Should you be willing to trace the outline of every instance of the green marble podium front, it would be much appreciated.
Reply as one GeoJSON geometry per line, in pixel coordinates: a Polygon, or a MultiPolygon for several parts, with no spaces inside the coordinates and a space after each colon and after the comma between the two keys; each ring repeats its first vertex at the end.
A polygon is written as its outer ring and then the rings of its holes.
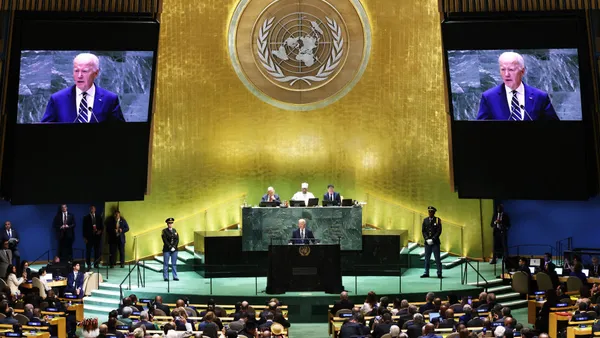
{"type": "Polygon", "coordinates": [[[298,224],[298,220],[302,218],[306,220],[307,226],[313,233],[315,238],[322,244],[341,244],[341,250],[362,250],[362,207],[327,207],[269,208],[250,207],[242,209],[242,251],[267,251],[271,243],[275,245],[287,244],[298,224]]]}

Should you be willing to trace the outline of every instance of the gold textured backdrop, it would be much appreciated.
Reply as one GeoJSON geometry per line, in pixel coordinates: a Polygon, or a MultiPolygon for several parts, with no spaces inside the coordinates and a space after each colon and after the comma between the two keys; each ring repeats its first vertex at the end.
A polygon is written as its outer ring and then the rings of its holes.
{"type": "MultiPolygon", "coordinates": [[[[304,180],[310,183],[310,191],[320,196],[331,182],[346,197],[368,201],[365,211],[365,222],[384,228],[415,228],[417,214],[410,210],[425,212],[427,205],[436,205],[441,219],[459,225],[445,229],[446,237],[464,236],[464,247],[458,247],[456,239],[444,241],[443,249],[475,257],[482,256],[480,200],[460,200],[450,187],[447,119],[444,100],[440,23],[437,0],[411,1],[385,0],[364,0],[363,4],[371,20],[373,41],[370,62],[362,78],[351,92],[339,101],[323,109],[307,112],[289,112],[266,104],[250,93],[234,73],[228,56],[227,43],[228,23],[238,0],[163,0],[156,94],[150,193],[143,202],[120,202],[120,210],[131,226],[127,250],[130,258],[136,234],[139,258],[160,251],[159,232],[151,230],[163,226],[165,217],[174,217],[183,242],[193,242],[193,230],[217,230],[239,220],[239,206],[245,193],[249,204],[257,204],[268,185],[273,185],[283,199],[289,199],[304,180]]],[[[482,203],[486,241],[485,256],[489,255],[489,225],[491,201],[482,203]]],[[[413,230],[411,239],[419,239],[419,230],[413,230]]]]}

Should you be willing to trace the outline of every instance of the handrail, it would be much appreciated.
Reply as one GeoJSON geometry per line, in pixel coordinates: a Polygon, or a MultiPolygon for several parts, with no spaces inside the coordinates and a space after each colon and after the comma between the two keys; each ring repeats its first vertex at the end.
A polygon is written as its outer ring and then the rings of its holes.
{"type": "Polygon", "coordinates": [[[49,249],[47,250],[35,259],[30,262],[36,262],[41,258],[43,257],[41,256],[47,255],[48,260],[46,261],[50,262],[50,253],[51,249],[49,249]]]}
{"type": "MultiPolygon", "coordinates": [[[[120,295],[120,297],[121,301],[124,297],[123,298],[122,286],[128,278],[129,280],[129,290],[131,290],[131,280],[130,278],[131,274],[136,268],[137,266],[139,269],[139,266],[136,261],[136,263],[132,268],[130,263],[130,266],[128,274],[125,277],[119,285],[120,295]]],[[[139,275],[139,271],[138,269],[138,273],[139,275]]]]}
{"type": "Polygon", "coordinates": [[[554,253],[556,249],[551,245],[547,244],[518,244],[520,245],[516,245],[508,247],[507,250],[509,253],[510,255],[510,249],[515,248],[517,248],[517,256],[520,256],[520,248],[523,247],[548,247],[551,254],[553,254],[554,253]]]}
{"type": "Polygon", "coordinates": [[[479,284],[479,278],[480,278],[485,282],[484,287],[485,292],[489,291],[488,290],[489,283],[485,277],[483,277],[479,271],[479,261],[475,261],[477,262],[477,268],[476,268],[471,264],[472,260],[468,258],[464,258],[466,259],[463,261],[464,265],[465,263],[463,272],[461,274],[461,284],[463,285],[467,283],[468,279],[468,275],[467,274],[469,265],[473,270],[474,270],[477,275],[477,284],[479,284]]]}

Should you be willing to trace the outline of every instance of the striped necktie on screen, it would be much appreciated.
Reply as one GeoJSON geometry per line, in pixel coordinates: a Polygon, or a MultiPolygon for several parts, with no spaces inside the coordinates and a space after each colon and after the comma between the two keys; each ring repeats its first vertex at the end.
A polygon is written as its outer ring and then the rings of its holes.
{"type": "Polygon", "coordinates": [[[512,93],[513,94],[511,102],[511,111],[510,120],[517,121],[521,121],[522,119],[520,111],[520,108],[516,90],[513,90],[512,93]]]}
{"type": "Polygon", "coordinates": [[[87,92],[83,92],[81,101],[79,107],[77,121],[80,123],[88,123],[89,119],[89,114],[86,96],[87,96],[87,92]]]}

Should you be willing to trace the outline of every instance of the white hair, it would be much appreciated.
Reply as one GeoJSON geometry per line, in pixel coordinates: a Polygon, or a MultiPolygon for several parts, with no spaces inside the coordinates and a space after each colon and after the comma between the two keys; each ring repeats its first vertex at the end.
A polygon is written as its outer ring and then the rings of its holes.
{"type": "Polygon", "coordinates": [[[399,326],[396,325],[392,325],[390,328],[390,332],[389,332],[392,337],[398,337],[399,333],[400,335],[400,330],[399,326]]]}
{"type": "Polygon", "coordinates": [[[301,223],[306,224],[306,223],[305,219],[299,219],[298,222],[301,223]]]}
{"type": "Polygon", "coordinates": [[[515,62],[520,66],[521,70],[525,68],[525,65],[523,57],[519,54],[515,52],[503,52],[499,57],[497,62],[501,63],[503,59],[506,60],[512,60],[510,61],[515,62]]]}
{"type": "Polygon", "coordinates": [[[274,188],[271,186],[270,185],[267,189],[268,192],[273,191],[274,191],[274,188]]]}
{"type": "Polygon", "coordinates": [[[89,53],[80,53],[74,58],[73,62],[88,63],[92,64],[94,71],[96,71],[100,69],[100,63],[99,59],[96,55],[89,53]]]}

